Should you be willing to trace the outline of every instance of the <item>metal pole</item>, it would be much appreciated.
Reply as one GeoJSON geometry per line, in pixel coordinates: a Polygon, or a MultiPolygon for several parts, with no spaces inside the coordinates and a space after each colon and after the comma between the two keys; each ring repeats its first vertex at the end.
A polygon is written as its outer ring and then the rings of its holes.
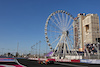
{"type": "Polygon", "coordinates": [[[19,46],[19,41],[17,45],[17,48],[18,58],[19,56],[18,50],[19,46]]]}
{"type": "Polygon", "coordinates": [[[39,59],[40,57],[40,45],[41,41],[39,41],[39,59]]]}
{"type": "Polygon", "coordinates": [[[36,58],[37,56],[37,47],[38,43],[36,43],[36,58]]]}

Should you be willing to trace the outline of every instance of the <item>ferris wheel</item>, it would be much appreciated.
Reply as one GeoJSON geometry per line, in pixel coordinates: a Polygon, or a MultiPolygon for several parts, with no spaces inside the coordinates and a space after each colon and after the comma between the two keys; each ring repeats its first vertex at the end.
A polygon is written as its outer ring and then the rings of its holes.
{"type": "Polygon", "coordinates": [[[58,10],[58,11],[51,13],[47,19],[45,25],[45,36],[48,46],[50,46],[50,48],[53,52],[53,55],[51,56],[56,56],[54,55],[59,56],[60,55],[65,56],[65,55],[70,53],[70,51],[74,49],[75,45],[73,44],[75,43],[74,38],[75,38],[74,33],[74,20],[73,16],[69,13],[65,11],[61,10],[58,10]]]}

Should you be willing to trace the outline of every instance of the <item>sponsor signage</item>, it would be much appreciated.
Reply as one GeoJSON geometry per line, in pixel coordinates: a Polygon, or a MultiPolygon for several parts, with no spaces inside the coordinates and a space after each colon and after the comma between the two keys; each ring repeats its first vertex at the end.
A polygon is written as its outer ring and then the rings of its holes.
{"type": "Polygon", "coordinates": [[[71,62],[75,62],[80,63],[80,60],[71,60],[71,62]]]}
{"type": "Polygon", "coordinates": [[[100,64],[100,60],[94,59],[81,59],[80,62],[83,63],[95,64],[100,64]]]}
{"type": "Polygon", "coordinates": [[[88,60],[86,59],[81,59],[80,62],[83,63],[88,63],[88,60]]]}
{"type": "Polygon", "coordinates": [[[55,61],[55,59],[47,59],[50,61],[55,61]]]}

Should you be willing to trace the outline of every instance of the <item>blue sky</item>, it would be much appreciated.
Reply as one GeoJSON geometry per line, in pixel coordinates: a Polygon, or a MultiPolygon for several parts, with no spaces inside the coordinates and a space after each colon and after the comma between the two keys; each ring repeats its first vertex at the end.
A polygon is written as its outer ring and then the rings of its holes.
{"type": "MultiPolygon", "coordinates": [[[[46,20],[51,13],[58,10],[63,10],[67,11],[73,15],[75,17],[76,17],[78,13],[87,13],[85,14],[92,13],[97,13],[99,17],[100,15],[100,1],[98,0],[0,0],[0,50],[1,52],[3,47],[4,48],[3,52],[8,52],[8,50],[11,51],[17,51],[17,45],[19,41],[19,51],[23,53],[25,52],[27,53],[31,50],[31,46],[39,42],[40,40],[41,42],[41,52],[43,53],[45,51],[46,47],[46,42],[43,40],[45,40],[44,29],[46,20]]],[[[49,49],[48,50],[49,52],[49,49]]]]}

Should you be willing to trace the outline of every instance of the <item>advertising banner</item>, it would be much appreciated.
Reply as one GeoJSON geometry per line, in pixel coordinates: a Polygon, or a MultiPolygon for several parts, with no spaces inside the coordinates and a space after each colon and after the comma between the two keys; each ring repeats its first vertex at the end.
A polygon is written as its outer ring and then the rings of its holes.
{"type": "Polygon", "coordinates": [[[95,64],[100,64],[100,60],[94,59],[81,59],[80,62],[83,63],[95,64]]]}
{"type": "Polygon", "coordinates": [[[80,60],[71,60],[71,62],[80,63],[80,60]]]}

